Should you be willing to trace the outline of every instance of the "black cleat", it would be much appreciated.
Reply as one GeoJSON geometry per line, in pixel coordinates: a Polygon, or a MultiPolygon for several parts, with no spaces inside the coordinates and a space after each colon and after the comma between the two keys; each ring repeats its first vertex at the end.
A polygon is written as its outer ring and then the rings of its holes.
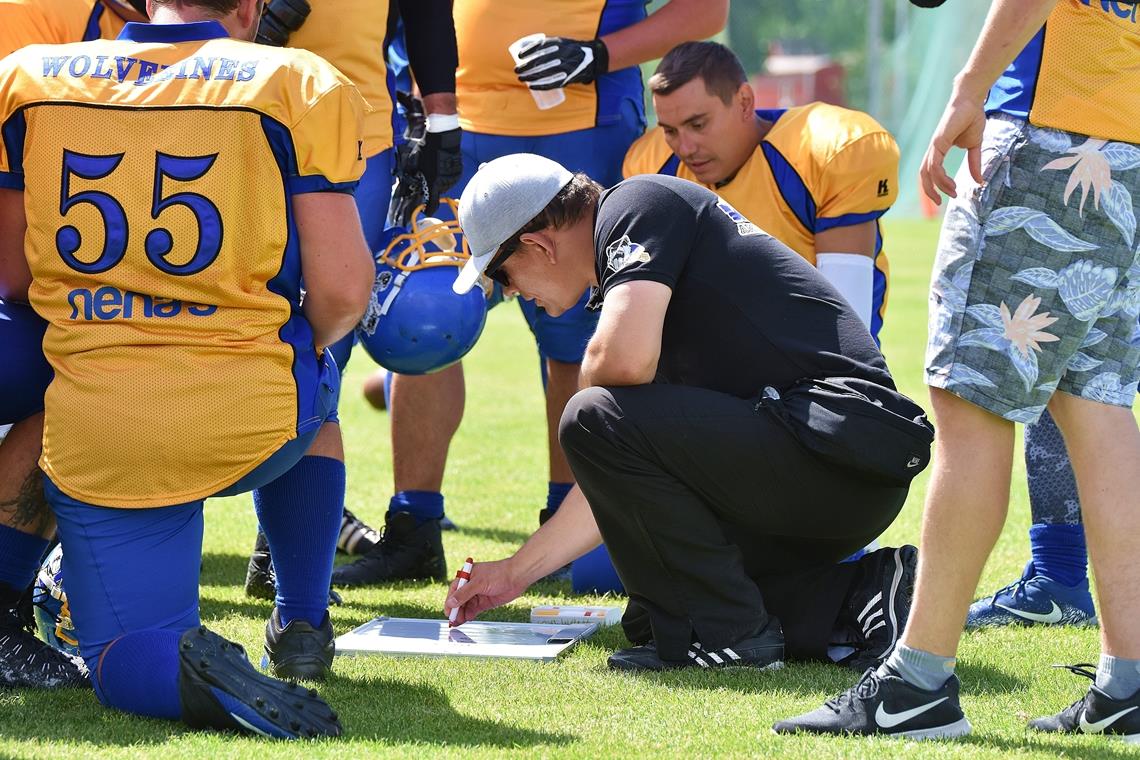
{"type": "Polygon", "coordinates": [[[276,578],[268,543],[264,533],[259,531],[255,541],[255,547],[250,557],[245,582],[245,591],[248,596],[255,598],[272,601],[276,596],[276,578]]]}
{"type": "Polygon", "coordinates": [[[440,526],[442,531],[459,531],[459,527],[450,519],[445,515],[440,518],[440,526]]]}
{"type": "Polygon", "coordinates": [[[440,519],[429,519],[418,525],[415,517],[406,511],[387,514],[385,528],[379,544],[366,555],[352,563],[334,568],[331,583],[342,586],[357,586],[379,584],[400,580],[423,580],[448,581],[448,576],[442,543],[440,519]]]}
{"type": "Polygon", "coordinates": [[[659,671],[690,667],[697,668],[751,667],[763,669],[782,667],[784,652],[784,638],[781,625],[775,618],[770,618],[767,626],[760,631],[730,646],[713,650],[703,648],[700,643],[691,643],[685,660],[664,660],[659,656],[654,642],[616,651],[607,659],[610,669],[634,671],[659,671]]]}
{"type": "MultiPolygon", "coordinates": [[[[269,601],[275,601],[277,590],[275,569],[266,538],[264,534],[259,531],[247,568],[247,574],[245,582],[245,591],[248,596],[269,601]]],[[[329,605],[342,605],[343,599],[335,590],[329,589],[329,605]]]]}
{"type": "Polygon", "coordinates": [[[91,686],[86,666],[81,659],[61,651],[42,641],[31,632],[35,630],[34,620],[22,614],[19,608],[0,610],[0,688],[37,688],[80,687],[87,688],[91,686]]]}
{"type": "Polygon", "coordinates": [[[319,697],[316,691],[270,677],[257,671],[247,659],[243,648],[201,626],[183,632],[179,647],[180,669],[179,683],[182,718],[190,727],[227,731],[285,739],[314,738],[324,736],[339,736],[343,730],[336,713],[319,697]]]}
{"type": "MultiPolygon", "coordinates": [[[[1098,734],[1123,739],[1125,743],[1140,744],[1140,689],[1127,699],[1114,699],[1093,684],[1083,697],[1056,715],[1042,717],[1029,722],[1029,727],[1038,731],[1059,733],[1098,734]]],[[[1072,672],[1095,680],[1096,666],[1089,664],[1080,664],[1070,666],[1060,665],[1072,672]]]]}
{"type": "Polygon", "coordinates": [[[867,554],[856,561],[857,574],[837,624],[845,628],[849,634],[856,651],[841,663],[860,672],[879,666],[894,647],[906,624],[913,596],[917,564],[917,549],[909,544],[898,548],[884,548],[867,554]]]}
{"type": "Polygon", "coordinates": [[[283,628],[280,623],[279,610],[275,607],[266,626],[265,652],[268,658],[270,671],[275,677],[293,680],[325,680],[330,672],[335,652],[335,640],[330,618],[327,613],[320,628],[314,628],[305,620],[295,619],[283,628]]]}
{"type": "Polygon", "coordinates": [[[377,545],[380,539],[380,533],[355,516],[351,511],[345,508],[343,512],[340,531],[338,535],[337,544],[338,550],[349,555],[360,555],[365,554],[377,545]]]}
{"type": "Polygon", "coordinates": [[[814,711],[774,724],[773,732],[781,734],[802,733],[851,735],[879,735],[923,739],[952,738],[970,734],[971,725],[962,712],[959,702],[959,681],[952,675],[941,688],[933,691],[925,691],[909,684],[892,671],[882,674],[874,669],[868,669],[857,684],[814,711]]]}

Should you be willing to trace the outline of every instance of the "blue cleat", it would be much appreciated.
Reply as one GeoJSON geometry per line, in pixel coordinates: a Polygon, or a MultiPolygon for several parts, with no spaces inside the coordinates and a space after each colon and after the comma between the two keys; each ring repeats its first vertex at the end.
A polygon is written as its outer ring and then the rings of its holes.
{"type": "Polygon", "coordinates": [[[1087,577],[1077,586],[1066,586],[1037,573],[1034,563],[1030,560],[1019,580],[999,590],[991,598],[978,600],[970,606],[966,622],[967,631],[992,626],[1023,625],[1097,626],[1097,619],[1087,577]]]}

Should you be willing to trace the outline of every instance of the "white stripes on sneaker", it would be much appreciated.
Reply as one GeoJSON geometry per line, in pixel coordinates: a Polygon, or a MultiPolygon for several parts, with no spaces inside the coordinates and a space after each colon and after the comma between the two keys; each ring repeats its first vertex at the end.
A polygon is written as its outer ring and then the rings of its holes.
{"type": "Polygon", "coordinates": [[[732,665],[742,659],[732,648],[727,647],[717,650],[703,650],[702,645],[698,642],[693,644],[687,653],[690,659],[705,668],[711,667],[732,665]]]}
{"type": "Polygon", "coordinates": [[[881,591],[872,597],[863,609],[857,616],[857,620],[862,627],[864,638],[873,631],[886,626],[886,621],[883,619],[884,615],[884,611],[880,604],[883,598],[883,594],[881,591]]]}

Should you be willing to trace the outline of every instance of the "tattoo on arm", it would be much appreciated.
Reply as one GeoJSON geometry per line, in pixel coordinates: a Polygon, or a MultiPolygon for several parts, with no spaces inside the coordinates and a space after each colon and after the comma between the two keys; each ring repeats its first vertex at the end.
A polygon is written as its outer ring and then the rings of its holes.
{"type": "Polygon", "coordinates": [[[0,519],[16,529],[41,535],[51,524],[52,515],[44,493],[41,470],[37,467],[29,472],[14,498],[0,501],[0,519]]]}

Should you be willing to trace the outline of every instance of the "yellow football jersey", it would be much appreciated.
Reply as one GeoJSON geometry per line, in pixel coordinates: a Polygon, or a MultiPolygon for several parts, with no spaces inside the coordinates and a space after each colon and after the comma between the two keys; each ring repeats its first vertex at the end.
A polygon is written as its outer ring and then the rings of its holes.
{"type": "Polygon", "coordinates": [[[369,158],[393,146],[392,114],[394,91],[384,56],[387,45],[387,27],[389,4],[386,0],[310,0],[311,12],[302,26],[290,35],[288,47],[309,50],[331,63],[355,84],[372,109],[365,117],[364,132],[364,155],[369,158]]]}
{"type": "Polygon", "coordinates": [[[0,58],[29,44],[61,44],[115,37],[126,24],[121,18],[97,0],[0,0],[0,58]]]}
{"type": "Polygon", "coordinates": [[[63,492],[84,502],[113,507],[164,506],[203,498],[238,480],[288,441],[320,424],[316,411],[320,365],[309,324],[300,312],[300,254],[291,209],[292,195],[318,191],[350,191],[363,171],[361,124],[366,105],[350,81],[314,54],[231,40],[217,21],[174,25],[128,24],[118,40],[23,48],[0,63],[0,187],[23,189],[28,227],[25,248],[33,279],[29,301],[49,325],[42,345],[55,374],[46,395],[42,467],[63,492]]]}
{"type": "Polygon", "coordinates": [[[1100,138],[1140,143],[1140,99],[1137,95],[1137,84],[1140,80],[1140,5],[1110,0],[1061,0],[1050,14],[1045,25],[997,81],[986,104],[986,113],[1003,112],[1029,119],[1031,123],[1100,138]]]}
{"type": "MultiPolygon", "coordinates": [[[[814,264],[816,260],[815,233],[880,219],[897,197],[899,150],[891,134],[865,113],[822,103],[814,103],[785,110],[757,110],[758,116],[774,123],[765,138],[731,181],[719,187],[706,184],[751,221],[814,264]]],[[[670,149],[659,126],[632,144],[623,165],[623,177],[652,173],[671,174],[698,183],[696,177],[670,149]]],[[[872,333],[877,335],[885,312],[889,266],[879,233],[876,244],[872,333]]]]}
{"type": "Polygon", "coordinates": [[[589,84],[574,84],[565,88],[565,102],[549,110],[539,110],[528,88],[517,79],[508,46],[522,37],[535,33],[581,40],[591,40],[632,25],[646,17],[646,0],[455,0],[454,11],[459,63],[455,78],[462,128],[485,134],[516,136],[536,136],[562,133],[618,122],[623,102],[630,101],[643,108],[643,93],[639,67],[632,67],[608,73],[589,84]]]}

